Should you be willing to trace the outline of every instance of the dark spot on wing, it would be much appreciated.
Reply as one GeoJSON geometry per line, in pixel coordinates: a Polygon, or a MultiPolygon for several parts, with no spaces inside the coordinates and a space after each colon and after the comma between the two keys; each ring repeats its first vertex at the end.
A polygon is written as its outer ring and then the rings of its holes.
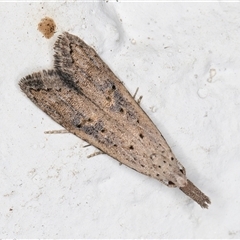
{"type": "Polygon", "coordinates": [[[62,79],[63,84],[64,84],[71,89],[73,89],[78,93],[82,95],[82,89],[79,87],[78,86],[71,75],[65,72],[58,70],[57,69],[58,76],[59,74],[61,81],[62,79]]]}

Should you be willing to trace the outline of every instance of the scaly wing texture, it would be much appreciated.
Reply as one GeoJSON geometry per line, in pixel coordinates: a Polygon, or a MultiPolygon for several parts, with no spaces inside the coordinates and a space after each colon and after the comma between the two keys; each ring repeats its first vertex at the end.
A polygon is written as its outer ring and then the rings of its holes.
{"type": "Polygon", "coordinates": [[[57,41],[54,47],[55,51],[55,68],[59,74],[70,81],[75,87],[80,89],[87,96],[91,96],[91,100],[108,116],[110,117],[112,122],[117,122],[117,125],[127,133],[124,140],[124,144],[115,146],[113,142],[111,147],[122,148],[125,152],[130,152],[133,157],[133,161],[131,161],[131,166],[125,158],[121,159],[118,158],[121,162],[141,172],[158,179],[168,185],[173,186],[182,186],[186,184],[185,171],[182,165],[178,162],[164,138],[153,123],[129,93],[122,83],[101,59],[94,50],[77,37],[68,33],[64,33],[57,41]]]}
{"type": "Polygon", "coordinates": [[[33,102],[57,122],[69,131],[84,140],[116,159],[120,162],[139,172],[157,179],[167,185],[173,187],[178,187],[186,194],[202,206],[206,208],[210,202],[209,198],[205,195],[187,179],[184,167],[180,164],[172,152],[166,141],[153,123],[132,97],[120,81],[100,58],[94,50],[77,37],[68,33],[65,33],[60,36],[55,45],[55,70],[45,71],[27,76],[20,81],[20,87],[33,102]]]}
{"type": "MultiPolygon", "coordinates": [[[[142,138],[130,130],[126,122],[120,118],[124,115],[121,115],[117,119],[113,119],[111,115],[107,114],[102,108],[98,106],[89,92],[87,96],[78,86],[74,85],[69,76],[68,76],[67,80],[54,71],[53,70],[32,74],[21,80],[20,85],[22,89],[33,102],[56,121],[70,132],[98,148],[104,152],[128,166],[146,175],[152,176],[153,173],[152,162],[146,162],[147,154],[150,154],[149,149],[145,147],[142,138]]],[[[161,181],[164,176],[162,173],[162,169],[158,167],[156,170],[156,175],[161,181]]],[[[151,141],[147,137],[143,137],[148,140],[148,145],[151,149],[151,141]]]]}
{"type": "Polygon", "coordinates": [[[124,148],[117,148],[117,146],[121,146],[129,144],[129,142],[125,142],[125,136],[128,134],[124,128],[120,128],[117,122],[111,120],[106,114],[78,89],[71,85],[59,76],[56,72],[51,70],[52,71],[46,71],[35,73],[24,78],[20,82],[20,87],[34,103],[56,121],[70,132],[105,152],[116,159],[119,154],[129,162],[130,167],[134,157],[129,152],[124,150],[124,148]]]}

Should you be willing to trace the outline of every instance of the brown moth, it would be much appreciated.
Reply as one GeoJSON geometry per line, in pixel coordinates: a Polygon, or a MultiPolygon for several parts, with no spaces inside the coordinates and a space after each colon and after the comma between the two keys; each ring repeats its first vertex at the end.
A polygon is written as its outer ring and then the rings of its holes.
{"type": "Polygon", "coordinates": [[[22,90],[34,103],[54,120],[70,132],[84,140],[120,162],[141,173],[154,178],[160,181],[170,187],[177,187],[204,208],[208,208],[208,204],[210,204],[210,199],[187,179],[185,169],[178,161],[164,138],[152,121],[146,114],[117,77],[101,59],[95,51],[76,36],[70,34],[65,31],[57,40],[54,47],[55,51],[54,60],[54,70],[44,71],[30,75],[22,79],[19,83],[22,90]]]}

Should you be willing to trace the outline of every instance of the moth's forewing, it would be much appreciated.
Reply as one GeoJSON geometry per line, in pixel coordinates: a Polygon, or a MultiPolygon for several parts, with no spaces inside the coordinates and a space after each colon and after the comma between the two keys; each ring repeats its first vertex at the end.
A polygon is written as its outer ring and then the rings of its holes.
{"type": "MultiPolygon", "coordinates": [[[[150,162],[147,157],[148,151],[144,145],[148,141],[150,146],[151,141],[146,134],[142,131],[143,137],[140,136],[129,130],[129,128],[126,120],[121,118],[122,114],[117,118],[114,119],[101,108],[97,104],[91,96],[86,96],[78,86],[71,85],[69,82],[70,76],[67,80],[53,71],[45,71],[32,74],[21,80],[20,85],[21,88],[34,103],[46,113],[55,121],[74,134],[111,156],[115,158],[122,163],[144,174],[151,176],[154,172],[152,161],[153,156],[149,156],[150,162]]],[[[162,177],[161,168],[157,167],[156,176],[162,177]]]]}
{"type": "MultiPolygon", "coordinates": [[[[122,83],[103,61],[94,50],[77,37],[68,33],[64,33],[59,38],[55,44],[55,67],[59,75],[68,80],[86,96],[105,114],[109,116],[112,128],[114,121],[124,134],[123,138],[124,142],[120,145],[113,141],[111,147],[120,153],[116,157],[119,161],[142,173],[155,178],[172,187],[179,186],[184,186],[186,183],[185,171],[182,165],[178,162],[164,138],[156,127],[146,114],[129,93],[122,83]],[[127,156],[130,156],[130,163],[127,156]]],[[[108,135],[108,131],[115,130],[106,128],[105,134],[108,135]]],[[[107,148],[106,153],[112,156],[109,151],[107,148]]]]}
{"type": "Polygon", "coordinates": [[[19,84],[21,88],[34,103],[54,120],[72,133],[116,159],[120,162],[139,172],[157,179],[167,185],[173,187],[180,187],[180,189],[203,207],[207,207],[207,203],[210,203],[209,198],[205,195],[187,179],[184,167],[179,163],[162,135],[153,123],[141,108],[135,101],[121,82],[101,59],[94,50],[77,37],[67,33],[60,36],[55,45],[55,70],[41,72],[30,75],[22,79],[19,84]]]}

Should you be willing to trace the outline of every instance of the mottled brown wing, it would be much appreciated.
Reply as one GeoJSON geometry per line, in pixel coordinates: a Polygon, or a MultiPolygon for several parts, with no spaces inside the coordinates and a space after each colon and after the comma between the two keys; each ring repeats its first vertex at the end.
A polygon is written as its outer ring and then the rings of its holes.
{"type": "MultiPolygon", "coordinates": [[[[155,178],[161,181],[165,184],[172,187],[178,186],[179,187],[186,185],[186,180],[184,167],[178,162],[164,138],[153,123],[129,93],[122,83],[101,59],[94,50],[77,37],[68,33],[63,33],[59,38],[55,44],[55,69],[62,77],[76,88],[80,89],[83,94],[90,97],[92,102],[102,110],[111,120],[111,122],[115,122],[120,129],[127,133],[123,138],[124,142],[120,145],[113,142],[109,144],[110,148],[122,149],[121,151],[131,154],[131,162],[128,162],[128,159],[120,159],[119,155],[117,159],[128,166],[135,169],[140,172],[155,178]]],[[[110,129],[105,128],[106,134],[110,129]]],[[[108,150],[105,152],[110,155],[108,150]]]]}
{"type": "MultiPolygon", "coordinates": [[[[97,106],[77,88],[61,77],[54,71],[42,71],[44,72],[35,73],[22,79],[19,84],[21,88],[34,103],[54,120],[72,133],[115,158],[118,151],[109,146],[128,144],[123,142],[122,136],[126,135],[125,129],[120,129],[116,122],[111,121],[109,117],[97,106]],[[110,130],[114,128],[114,131],[110,130]]],[[[128,160],[130,162],[134,158],[127,153],[121,152],[128,160]]]]}
{"type": "Polygon", "coordinates": [[[55,45],[55,70],[41,72],[30,75],[22,79],[19,84],[21,88],[34,103],[54,120],[72,133],[84,140],[126,165],[141,173],[155,178],[172,187],[179,187],[183,192],[189,196],[203,207],[207,208],[210,202],[209,198],[205,195],[186,178],[185,168],[178,162],[164,138],[150,119],[135,101],[121,82],[101,59],[94,50],[77,37],[64,32],[59,38],[55,45]]]}
{"type": "Polygon", "coordinates": [[[145,161],[141,155],[144,146],[136,142],[131,133],[127,131],[125,127],[119,125],[119,121],[112,121],[109,115],[105,114],[99,107],[76,86],[72,85],[70,81],[63,78],[54,71],[42,71],[44,72],[35,73],[24,78],[19,83],[21,88],[34,103],[54,120],[70,132],[91,144],[116,159],[130,167],[139,171],[145,174],[148,174],[141,165],[145,164],[145,161]],[[135,149],[128,148],[132,143],[135,147],[135,149]],[[138,164],[141,168],[140,170],[136,165],[136,161],[138,164]]]}

